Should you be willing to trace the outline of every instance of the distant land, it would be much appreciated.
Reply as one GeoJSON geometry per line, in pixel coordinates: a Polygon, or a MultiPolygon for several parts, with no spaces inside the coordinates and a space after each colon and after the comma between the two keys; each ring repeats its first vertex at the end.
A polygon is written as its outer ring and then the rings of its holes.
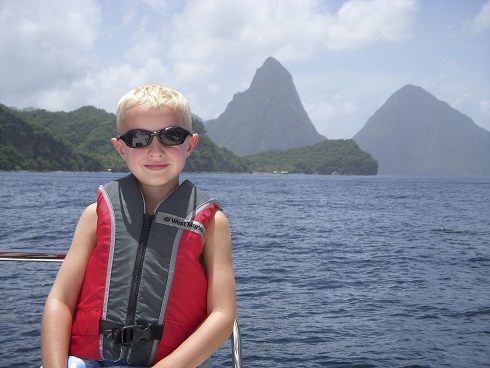
{"type": "Polygon", "coordinates": [[[256,72],[250,86],[246,91],[235,94],[223,113],[217,119],[205,121],[207,131],[212,140],[217,144],[226,148],[240,156],[244,156],[270,150],[283,150],[308,146],[327,139],[318,133],[302,104],[296,89],[291,74],[275,59],[270,56],[256,72]]]}
{"type": "MultiPolygon", "coordinates": [[[[115,134],[116,116],[101,109],[90,106],[85,106],[71,112],[53,112],[31,109],[27,111],[16,111],[0,104],[0,170],[67,171],[127,171],[126,163],[118,156],[110,141],[115,134]]],[[[240,158],[227,150],[216,145],[206,136],[202,122],[197,117],[193,117],[193,130],[200,134],[200,141],[192,156],[187,162],[185,170],[211,172],[221,171],[232,172],[247,172],[245,164],[240,158]]]]}
{"type": "MultiPolygon", "coordinates": [[[[113,148],[110,140],[115,134],[115,115],[91,106],[85,106],[71,112],[51,112],[44,110],[29,109],[28,111],[17,111],[0,104],[0,170],[16,171],[21,170],[44,171],[127,171],[126,165],[113,148]]],[[[325,142],[324,152],[330,152],[325,155],[316,155],[318,148],[313,146],[294,153],[296,161],[308,161],[308,165],[291,166],[291,161],[280,165],[277,161],[275,167],[282,172],[289,170],[296,173],[346,173],[354,175],[377,175],[377,163],[372,157],[359,149],[358,145],[351,141],[345,143],[341,140],[325,142]]],[[[193,115],[193,130],[199,134],[199,143],[187,162],[184,171],[189,172],[227,172],[242,173],[267,170],[258,157],[240,157],[225,148],[218,146],[209,138],[201,119],[193,115]]],[[[292,154],[287,150],[280,151],[284,158],[292,154]]]]}
{"type": "Polygon", "coordinates": [[[422,175],[451,176],[490,176],[490,132],[478,126],[468,117],[432,95],[419,86],[406,85],[395,93],[382,105],[353,138],[362,149],[370,153],[379,162],[379,174],[386,175],[422,175]]]}
{"type": "MultiPolygon", "coordinates": [[[[410,85],[406,85],[392,95],[353,138],[361,149],[372,155],[379,165],[378,174],[389,175],[442,175],[485,176],[490,175],[490,132],[478,126],[468,117],[433,96],[421,87],[410,85]]],[[[210,137],[219,145],[226,147],[240,156],[272,150],[309,146],[326,138],[318,134],[302,105],[290,74],[276,59],[269,57],[256,72],[249,89],[235,95],[223,114],[216,119],[205,122],[210,137]]]]}
{"type": "Polygon", "coordinates": [[[32,119],[25,113],[20,113],[0,104],[0,170],[25,170],[48,171],[99,171],[103,168],[99,160],[92,155],[77,149],[74,145],[61,134],[47,128],[40,123],[32,119]]]}
{"type": "Polygon", "coordinates": [[[279,172],[330,175],[376,175],[378,168],[378,163],[370,154],[361,150],[355,141],[351,140],[326,140],[311,146],[296,148],[288,150],[276,150],[258,153],[257,154],[244,157],[254,171],[259,172],[279,172]]]}
{"type": "MultiPolygon", "coordinates": [[[[350,140],[329,140],[318,133],[308,116],[300,100],[291,75],[276,59],[269,57],[256,72],[249,89],[235,95],[221,115],[216,119],[204,122],[196,116],[192,117],[195,131],[200,134],[200,143],[188,161],[185,170],[196,172],[241,172],[268,171],[328,174],[377,175],[490,176],[490,132],[478,126],[468,117],[432,95],[419,86],[407,85],[395,92],[368,120],[360,131],[350,140]]],[[[110,144],[110,139],[115,133],[115,115],[88,105],[71,112],[52,112],[30,108],[23,111],[15,111],[0,104],[0,170],[125,170],[125,166],[110,144]]]]}

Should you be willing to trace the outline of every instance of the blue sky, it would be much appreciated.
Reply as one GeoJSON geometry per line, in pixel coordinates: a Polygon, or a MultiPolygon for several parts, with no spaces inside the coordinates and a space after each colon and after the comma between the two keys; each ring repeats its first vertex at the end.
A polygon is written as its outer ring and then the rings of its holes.
{"type": "Polygon", "coordinates": [[[330,139],[348,139],[355,135],[390,95],[407,84],[416,84],[470,117],[481,127],[490,130],[490,0],[185,0],[79,0],[0,0],[0,103],[20,108],[36,107],[54,111],[71,111],[85,105],[91,105],[113,112],[120,97],[133,87],[145,83],[163,83],[180,91],[188,98],[193,112],[205,120],[219,117],[235,93],[248,89],[255,72],[269,56],[273,56],[290,72],[304,106],[317,130],[330,139]]]}

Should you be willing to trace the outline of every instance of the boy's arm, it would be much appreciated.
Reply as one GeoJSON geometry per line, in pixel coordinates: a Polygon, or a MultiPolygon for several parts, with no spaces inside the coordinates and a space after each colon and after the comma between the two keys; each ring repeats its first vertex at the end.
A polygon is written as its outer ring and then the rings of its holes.
{"type": "Polygon", "coordinates": [[[61,367],[66,368],[70,340],[71,336],[72,318],[85,273],[85,269],[90,255],[96,243],[96,226],[97,222],[96,207],[95,203],[86,208],[81,217],[74,234],[71,246],[61,267],[46,301],[42,320],[41,343],[42,359],[44,368],[54,368],[61,367]]]}
{"type": "Polygon", "coordinates": [[[232,265],[230,231],[228,222],[225,216],[221,211],[217,211],[209,224],[204,237],[203,255],[208,282],[208,293],[207,300],[208,316],[198,329],[171,354],[156,364],[153,368],[178,367],[185,367],[194,368],[201,364],[217,350],[231,335],[236,313],[235,283],[232,265]]]}

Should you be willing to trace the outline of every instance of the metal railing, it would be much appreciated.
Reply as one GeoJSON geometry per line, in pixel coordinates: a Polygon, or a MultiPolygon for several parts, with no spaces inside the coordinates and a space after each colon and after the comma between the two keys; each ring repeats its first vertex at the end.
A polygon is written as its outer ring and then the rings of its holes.
{"type": "MultiPolygon", "coordinates": [[[[66,256],[63,254],[41,253],[21,252],[12,252],[0,252],[0,261],[4,260],[5,261],[55,261],[62,262],[66,256]]],[[[242,368],[242,357],[241,334],[239,326],[237,320],[235,319],[231,337],[232,363],[232,368],[242,368]]]]}
{"type": "Polygon", "coordinates": [[[242,366],[242,352],[241,339],[241,335],[238,323],[236,319],[235,319],[234,323],[233,330],[231,337],[232,360],[232,367],[235,368],[241,368],[242,366]]]}

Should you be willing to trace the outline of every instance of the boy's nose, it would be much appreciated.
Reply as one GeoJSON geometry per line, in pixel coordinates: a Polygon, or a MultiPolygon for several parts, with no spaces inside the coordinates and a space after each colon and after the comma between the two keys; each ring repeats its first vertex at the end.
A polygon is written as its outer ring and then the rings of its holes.
{"type": "Polygon", "coordinates": [[[164,155],[165,151],[165,146],[159,141],[157,137],[153,137],[152,141],[151,141],[149,147],[148,145],[150,155],[164,155]]]}

